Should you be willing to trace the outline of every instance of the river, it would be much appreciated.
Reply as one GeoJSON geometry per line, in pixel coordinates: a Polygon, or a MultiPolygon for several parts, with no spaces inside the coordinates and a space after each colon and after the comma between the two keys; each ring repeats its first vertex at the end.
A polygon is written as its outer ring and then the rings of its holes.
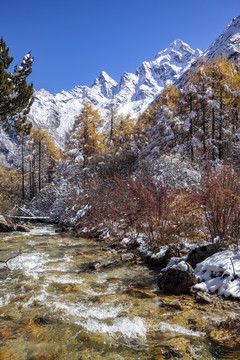
{"type": "Polygon", "coordinates": [[[207,305],[196,305],[191,296],[173,297],[159,296],[154,280],[156,272],[137,262],[120,262],[120,254],[115,250],[107,248],[103,243],[92,240],[76,238],[70,234],[57,233],[53,225],[44,225],[33,229],[28,233],[0,234],[0,260],[6,262],[0,262],[0,359],[23,360],[66,359],[70,360],[101,359],[117,360],[142,359],[154,360],[169,359],[240,359],[240,349],[236,346],[232,349],[215,342],[208,335],[217,323],[229,316],[234,316],[239,309],[239,304],[235,303],[235,310],[230,303],[219,299],[219,307],[207,305]],[[94,261],[99,261],[106,266],[98,271],[87,270],[87,264],[94,261]]]}

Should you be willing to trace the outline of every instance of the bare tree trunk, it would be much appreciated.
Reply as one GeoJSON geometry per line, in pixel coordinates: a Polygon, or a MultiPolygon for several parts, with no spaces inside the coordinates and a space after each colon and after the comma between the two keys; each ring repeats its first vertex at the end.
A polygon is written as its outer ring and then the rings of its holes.
{"type": "Polygon", "coordinates": [[[34,198],[33,197],[33,193],[32,180],[32,161],[30,158],[29,163],[29,183],[30,199],[34,198]]]}
{"type": "Polygon", "coordinates": [[[36,183],[35,178],[36,170],[35,159],[35,155],[33,155],[32,162],[32,196],[34,197],[36,193],[36,183]]]}
{"type": "Polygon", "coordinates": [[[219,156],[219,160],[222,160],[223,156],[222,138],[222,126],[223,128],[222,119],[223,103],[223,90],[221,86],[220,93],[220,107],[219,124],[219,129],[218,146],[219,156]]]}
{"type": "Polygon", "coordinates": [[[206,111],[205,102],[206,101],[202,100],[202,122],[203,138],[203,145],[204,155],[206,155],[207,148],[206,143],[206,111]]]}
{"type": "MultiPolygon", "coordinates": [[[[193,140],[193,123],[192,114],[190,117],[190,127],[189,131],[190,137],[190,148],[191,160],[193,163],[194,159],[194,155],[193,140]]],[[[192,101],[192,95],[190,98],[190,113],[191,115],[193,110],[192,101]]]]}
{"type": "Polygon", "coordinates": [[[39,149],[38,153],[39,157],[38,158],[39,162],[38,160],[38,185],[39,185],[38,187],[39,191],[40,191],[42,187],[41,180],[41,162],[42,152],[41,145],[42,139],[40,139],[38,143],[38,151],[39,149]]]}
{"type": "Polygon", "coordinates": [[[22,200],[26,199],[25,198],[25,175],[24,158],[24,147],[25,143],[24,134],[22,134],[21,139],[21,166],[22,182],[22,200]]]}

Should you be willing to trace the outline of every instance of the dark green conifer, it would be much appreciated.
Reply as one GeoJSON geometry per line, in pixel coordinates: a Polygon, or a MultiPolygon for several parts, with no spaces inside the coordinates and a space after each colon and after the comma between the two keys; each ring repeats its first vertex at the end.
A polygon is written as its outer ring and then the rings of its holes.
{"type": "Polygon", "coordinates": [[[26,79],[32,71],[32,67],[33,59],[30,52],[23,59],[20,66],[15,66],[14,71],[12,72],[8,70],[14,58],[9,56],[9,47],[8,49],[2,37],[0,43],[0,127],[10,134],[20,134],[24,133],[26,134],[30,133],[31,125],[27,120],[27,114],[29,113],[33,100],[33,84],[28,85],[26,79]]]}

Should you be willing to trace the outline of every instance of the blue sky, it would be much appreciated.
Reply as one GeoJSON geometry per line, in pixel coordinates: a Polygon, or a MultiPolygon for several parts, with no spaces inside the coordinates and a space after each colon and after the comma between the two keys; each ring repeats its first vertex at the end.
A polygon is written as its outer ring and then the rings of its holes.
{"type": "Polygon", "coordinates": [[[189,44],[192,48],[204,50],[216,39],[233,18],[240,15],[240,4],[239,0],[127,0],[20,0],[2,1],[1,7],[0,34],[4,39],[10,49],[10,55],[14,57],[14,65],[21,62],[23,56],[30,50],[35,58],[33,72],[28,80],[33,82],[35,89],[43,88],[54,93],[64,90],[70,90],[78,85],[90,85],[103,69],[118,82],[123,72],[135,72],[136,68],[144,61],[153,60],[156,53],[168,47],[171,42],[178,38],[189,44]]]}

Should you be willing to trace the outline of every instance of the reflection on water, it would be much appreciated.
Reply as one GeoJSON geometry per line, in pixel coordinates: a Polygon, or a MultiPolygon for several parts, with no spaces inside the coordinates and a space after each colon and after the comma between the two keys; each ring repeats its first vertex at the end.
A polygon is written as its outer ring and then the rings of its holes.
{"type": "MultiPolygon", "coordinates": [[[[34,229],[27,235],[16,234],[0,236],[0,260],[5,261],[0,263],[0,359],[32,360],[55,359],[79,360],[84,359],[177,359],[225,359],[229,354],[218,355],[217,347],[207,340],[207,329],[195,320],[189,321],[197,312],[192,307],[192,299],[185,298],[183,307],[163,306],[163,302],[177,300],[158,297],[154,281],[155,273],[144,266],[131,263],[121,263],[119,254],[113,250],[103,249],[103,245],[87,239],[77,239],[68,235],[57,234],[51,225],[34,229]],[[109,266],[97,272],[85,271],[87,262],[98,261],[109,266]]],[[[197,317],[201,318],[207,311],[203,308],[197,317]]],[[[238,358],[239,352],[235,351],[234,356],[229,358],[238,358]]]]}

